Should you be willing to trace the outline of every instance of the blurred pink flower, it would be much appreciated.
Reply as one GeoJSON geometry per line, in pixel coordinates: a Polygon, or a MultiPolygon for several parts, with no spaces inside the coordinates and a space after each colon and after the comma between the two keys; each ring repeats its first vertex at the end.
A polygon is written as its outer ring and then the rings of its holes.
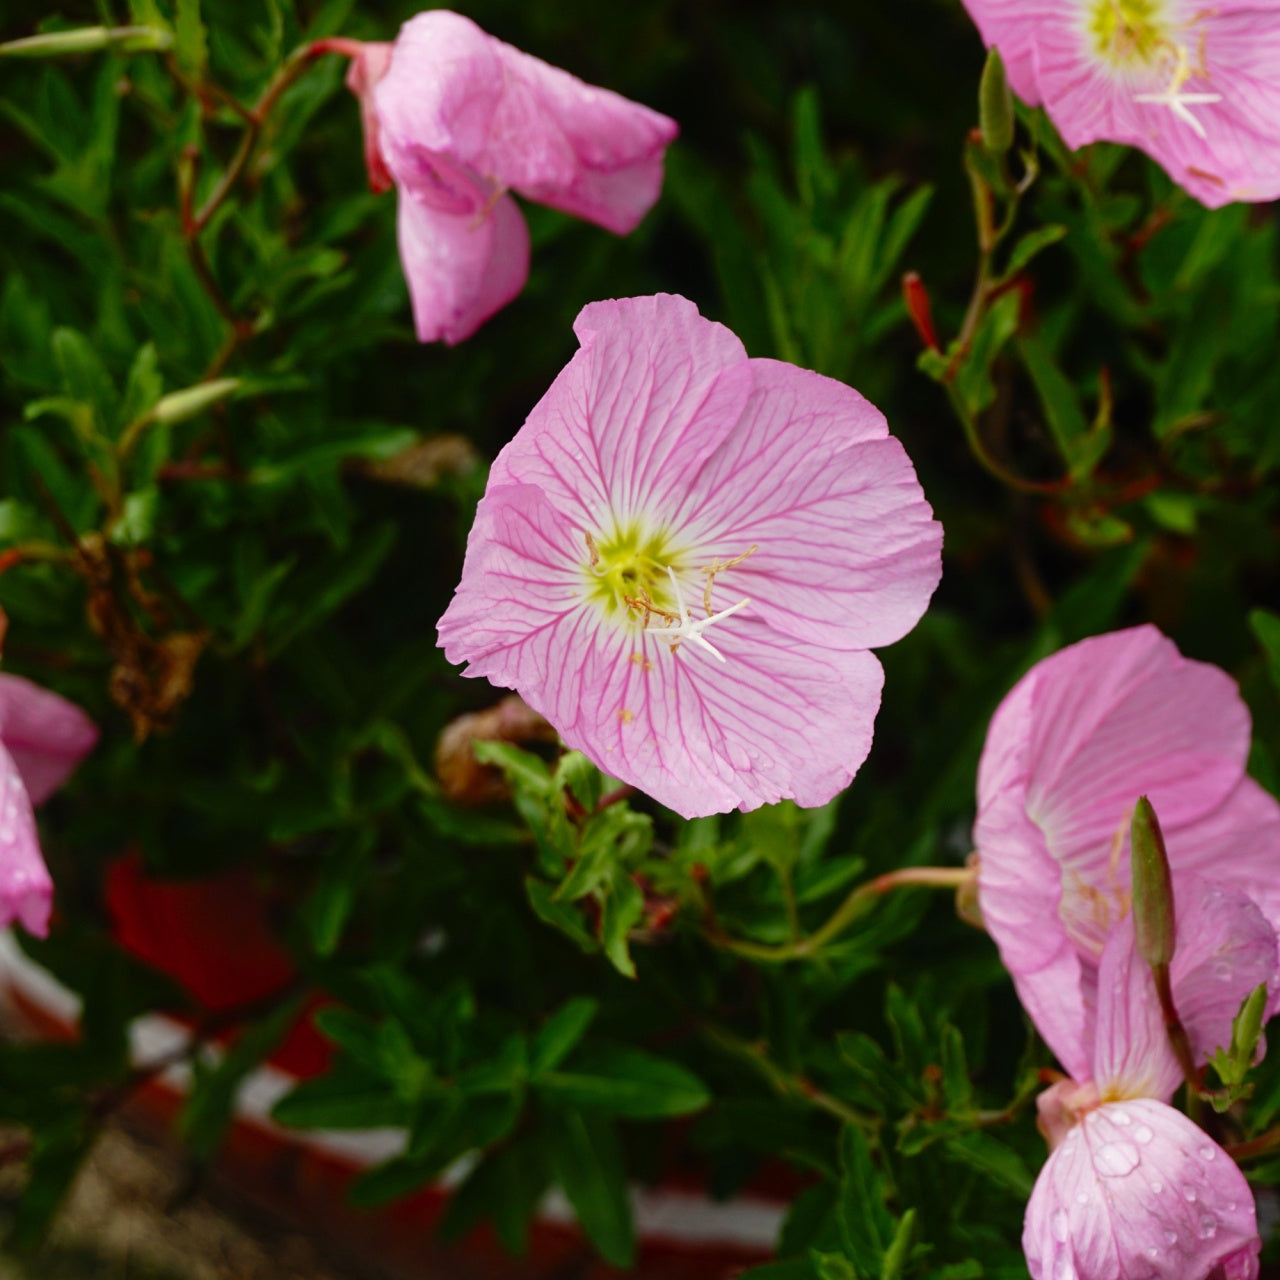
{"type": "Polygon", "coordinates": [[[975,844],[979,854],[979,899],[982,915],[1029,1013],[1069,1074],[1081,1079],[1090,1066],[1086,1025],[1095,997],[1099,961],[1106,939],[1129,905],[1128,829],[1132,807],[1140,795],[1148,795],[1163,826],[1176,892],[1183,877],[1197,872],[1251,897],[1272,929],[1280,928],[1280,879],[1275,872],[1280,846],[1280,804],[1245,773],[1251,721],[1233,681],[1219,668],[1185,659],[1155,627],[1146,626],[1087,639],[1039,662],[1006,696],[991,721],[979,769],[975,844]]]}
{"type": "Polygon", "coordinates": [[[97,729],[75,705],[21,677],[0,673],[0,926],[19,920],[29,932],[42,936],[47,932],[53,887],[40,852],[33,810],[66,780],[78,763],[97,741],[97,729]]]}
{"type": "Polygon", "coordinates": [[[466,673],[513,689],[606,772],[639,787],[687,817],[754,807],[789,797],[806,806],[823,804],[848,783],[868,752],[884,674],[869,648],[896,641],[916,624],[940,578],[940,534],[910,462],[877,410],[846,385],[777,361],[749,358],[738,339],[683,298],[664,295],[590,304],[575,321],[581,347],[495,463],[469,539],[461,584],[438,629],[449,660],[469,663],[466,673]]]}
{"type": "MultiPolygon", "coordinates": [[[[529,239],[525,222],[508,191],[595,223],[621,235],[633,230],[657,199],[662,185],[664,151],[679,131],[674,120],[604,89],[594,87],[488,35],[469,19],[444,9],[417,14],[402,27],[394,43],[356,46],[347,84],[360,99],[370,180],[375,191],[398,187],[400,249],[420,341],[460,342],[521,291],[528,273],[529,239]]],[[[352,42],[320,42],[339,52],[352,42]]]]}
{"type": "Polygon", "coordinates": [[[1210,208],[1238,200],[1263,201],[1280,197],[1280,5],[1231,0],[1209,6],[1197,0],[963,0],[987,44],[1001,50],[1013,89],[1030,105],[1043,105],[1069,147],[1075,148],[1100,139],[1137,146],[1158,161],[1175,181],[1210,208]]]}
{"type": "MultiPolygon", "coordinates": [[[[1166,1103],[1182,1077],[1168,1039],[1151,972],[1136,953],[1131,916],[1113,926],[1101,954],[1096,1015],[1086,1025],[1086,1040],[1070,1056],[1089,1060],[1087,1073],[1053,1086],[1038,1101],[1041,1125],[1053,1148],[1028,1202],[1022,1242],[1033,1280],[1125,1280],[1138,1274],[1175,1280],[1252,1280],[1258,1273],[1259,1240],[1253,1196],[1237,1165],[1199,1127],[1166,1103]]],[[[1262,981],[1274,991],[1278,980],[1276,935],[1247,896],[1189,877],[1175,895],[1179,931],[1172,969],[1174,1001],[1198,1058],[1230,1040],[1232,1018],[1247,994],[1262,981]]]]}

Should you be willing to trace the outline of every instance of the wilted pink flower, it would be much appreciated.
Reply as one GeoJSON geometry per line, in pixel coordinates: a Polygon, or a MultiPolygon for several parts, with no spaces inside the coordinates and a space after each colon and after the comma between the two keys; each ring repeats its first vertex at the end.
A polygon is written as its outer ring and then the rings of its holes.
{"type": "Polygon", "coordinates": [[[1280,6],[1234,0],[1208,5],[1196,0],[963,0],[987,44],[1001,50],[1013,89],[1031,106],[1042,103],[1068,146],[1075,148],[1100,139],[1137,146],[1158,161],[1179,184],[1211,208],[1237,200],[1262,201],[1280,197],[1280,6]]]}
{"type": "Polygon", "coordinates": [[[20,677],[0,673],[0,926],[19,920],[27,930],[42,937],[47,931],[53,887],[41,856],[32,807],[42,802],[65,781],[82,757],[92,748],[97,738],[97,729],[78,708],[64,699],[20,677]]]}
{"type": "Polygon", "coordinates": [[[662,296],[591,303],[575,321],[581,347],[495,463],[469,539],[462,581],[438,629],[448,658],[520,695],[605,771],[643,789],[687,817],[792,798],[802,805],[822,804],[847,784],[869,751],[883,672],[868,648],[894,642],[917,623],[939,579],[941,534],[906,455],[877,410],[848,386],[775,360],[749,359],[737,338],[681,297],[662,296]]]}
{"type": "Polygon", "coordinates": [[[1217,667],[1185,659],[1155,627],[1146,626],[1087,639],[1037,663],[1004,699],[991,721],[979,769],[975,842],[979,855],[979,898],[983,917],[1028,1011],[1069,1074],[1082,1079],[1090,1068],[1086,1022],[1095,997],[1099,958],[1112,927],[1129,909],[1128,831],[1132,807],[1141,794],[1150,797],[1164,832],[1176,892],[1183,877],[1198,872],[1250,896],[1273,929],[1280,927],[1280,804],[1245,773],[1251,722],[1233,681],[1217,667]]]}
{"type": "Polygon", "coordinates": [[[393,45],[368,44],[358,48],[346,83],[361,100],[369,178],[375,190],[385,190],[393,180],[399,191],[399,242],[419,339],[457,343],[518,294],[528,274],[529,240],[525,223],[508,190],[623,234],[632,231],[659,196],[665,151],[678,132],[673,120],[605,89],[597,88],[487,35],[469,19],[445,9],[421,13],[404,25],[393,45]]]}
{"type": "MultiPolygon", "coordinates": [[[[1259,1242],[1253,1197],[1243,1175],[1225,1152],[1185,1116],[1166,1104],[1180,1080],[1150,971],[1136,953],[1131,916],[1112,928],[1101,955],[1096,1015],[1086,1026],[1087,1040],[1070,1056],[1088,1059],[1088,1074],[1054,1086],[1039,1099],[1040,1120],[1053,1149],[1032,1191],[1022,1241],[1033,1280],[1123,1280],[1145,1275],[1161,1280],[1252,1280],[1258,1273],[1259,1242]]],[[[1189,877],[1176,897],[1178,938],[1173,967],[1174,1002],[1198,1057],[1230,1041],[1231,1019],[1246,995],[1261,982],[1277,986],[1276,935],[1247,896],[1189,877]]]]}

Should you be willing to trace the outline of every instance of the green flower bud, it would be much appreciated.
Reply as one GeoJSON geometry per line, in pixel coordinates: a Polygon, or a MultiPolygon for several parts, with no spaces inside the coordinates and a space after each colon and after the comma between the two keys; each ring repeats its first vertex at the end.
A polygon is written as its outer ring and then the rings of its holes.
{"type": "Polygon", "coordinates": [[[150,415],[152,421],[162,424],[171,424],[191,418],[227,398],[239,388],[241,380],[237,378],[220,378],[197,384],[164,396],[156,403],[150,415]]]}
{"type": "Polygon", "coordinates": [[[1173,957],[1176,945],[1176,923],[1171,875],[1163,837],[1154,809],[1144,795],[1136,802],[1131,823],[1131,876],[1134,926],[1138,953],[1150,968],[1167,967],[1173,957]]]}
{"type": "Polygon", "coordinates": [[[162,51],[172,47],[172,36],[166,29],[144,26],[113,27],[97,26],[45,33],[0,44],[0,56],[19,57],[51,57],[109,50],[121,52],[162,51]]]}
{"type": "Polygon", "coordinates": [[[994,155],[1003,155],[1012,147],[1014,136],[1014,120],[1013,105],[1003,62],[997,49],[991,47],[981,77],[979,89],[979,122],[983,145],[988,152],[994,155]]]}

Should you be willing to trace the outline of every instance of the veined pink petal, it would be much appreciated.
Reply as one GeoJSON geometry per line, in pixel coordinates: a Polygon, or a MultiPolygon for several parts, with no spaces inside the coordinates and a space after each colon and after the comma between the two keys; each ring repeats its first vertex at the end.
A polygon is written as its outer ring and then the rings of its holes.
{"type": "Polygon", "coordinates": [[[1246,1180],[1230,1158],[1185,1116],[1162,1103],[1147,1098],[1109,1103],[1087,1114],[1051,1154],[1036,1183],[1027,1210],[1022,1241],[1032,1280],[1132,1280],[1139,1276],[1160,1280],[1207,1280],[1211,1272],[1223,1280],[1256,1280],[1260,1245],[1253,1197],[1246,1180]]]}
{"type": "MultiPolygon", "coordinates": [[[[1076,0],[964,0],[986,42],[1002,49],[1015,91],[1031,105],[1041,101],[1068,146],[1075,148],[1100,139],[1127,144],[1149,153],[1184,188],[1211,208],[1236,200],[1268,201],[1280,195],[1280,16],[1272,7],[1240,0],[1209,6],[1190,0],[1163,0],[1135,18],[1139,34],[1122,55],[1102,35],[1104,5],[1076,0]]],[[[1109,22],[1113,30],[1123,30],[1125,18],[1117,11],[1109,22]]]]}
{"type": "Polygon", "coordinates": [[[31,933],[43,937],[47,931],[52,902],[53,886],[41,855],[32,807],[17,766],[7,749],[0,745],[0,926],[6,926],[17,920],[31,933]]]}
{"type": "Polygon", "coordinates": [[[532,412],[524,428],[500,453],[491,470],[491,483],[530,483],[539,485],[562,510],[578,509],[585,529],[597,533],[646,515],[668,528],[676,524],[692,480],[706,459],[738,425],[754,382],[752,368],[741,342],[726,327],[703,319],[690,301],[672,294],[588,304],[573,325],[582,346],[532,412]]]}
{"type": "Polygon", "coordinates": [[[1103,1098],[1148,1098],[1168,1102],[1183,1077],[1169,1040],[1152,972],[1136,951],[1132,916],[1127,916],[1112,929],[1101,957],[1098,976],[1093,1078],[1103,1098]]]}
{"type": "Polygon", "coordinates": [[[675,123],[663,115],[578,79],[489,36],[468,19],[444,9],[417,14],[400,30],[390,68],[375,92],[384,153],[399,184],[423,161],[446,155],[503,189],[511,189],[622,233],[632,230],[658,196],[662,174],[661,153],[678,132],[675,123]]]}
{"type": "Polygon", "coordinates": [[[891,643],[906,634],[919,620],[940,580],[942,531],[922,493],[915,471],[901,444],[890,436],[883,415],[852,388],[829,378],[775,360],[753,359],[754,388],[738,426],[701,468],[688,491],[675,523],[694,531],[694,540],[725,560],[754,545],[759,549],[735,571],[734,583],[775,629],[835,649],[863,649],[891,643]]]}
{"type": "Polygon", "coordinates": [[[1253,900],[1235,888],[1194,875],[1180,875],[1174,884],[1177,922],[1177,945],[1171,965],[1171,983],[1177,1012],[1188,1036],[1197,1063],[1205,1063],[1217,1048],[1230,1046],[1233,1021],[1247,995],[1264,983],[1269,991],[1267,1017],[1280,1005],[1280,962],[1276,932],[1253,900]]]}
{"type": "Polygon", "coordinates": [[[422,342],[440,340],[452,345],[471,335],[482,323],[519,293],[528,275],[529,241],[524,218],[508,195],[499,197],[490,211],[447,212],[425,202],[408,190],[399,192],[398,231],[400,254],[411,297],[417,335],[422,342]]]}
{"type": "Polygon", "coordinates": [[[998,49],[1004,62],[1008,81],[1014,93],[1029,106],[1040,106],[1040,96],[1034,73],[1034,35],[1038,24],[1060,6],[1061,0],[962,0],[985,44],[998,49]]]}
{"type": "Polygon", "coordinates": [[[64,783],[81,760],[96,744],[99,732],[90,719],[74,704],[22,677],[0,673],[0,740],[15,763],[31,805],[39,805],[64,783]]]}
{"type": "MultiPolygon", "coordinates": [[[[1233,682],[1217,668],[1184,659],[1156,629],[1143,627],[1088,639],[1045,659],[1024,676],[993,717],[979,770],[975,842],[980,855],[979,888],[982,913],[1027,1007],[1057,1054],[1064,1054],[1064,1040],[1084,1036],[1083,1013],[1091,1007],[1099,957],[1111,927],[1128,909],[1129,866],[1128,826],[1132,804],[1144,793],[1151,799],[1162,824],[1174,871],[1212,865],[1241,887],[1274,878],[1263,872],[1269,855],[1262,824],[1280,821],[1280,806],[1242,782],[1249,739],[1249,718],[1233,682]],[[1253,851],[1243,870],[1229,871],[1236,847],[1253,851]],[[1063,1011],[1076,1031],[1055,1024],[1063,1011]],[[1063,948],[1066,939],[1078,960],[1073,964],[1063,948]],[[1081,1015],[1069,1013],[1073,1000],[1080,1001],[1081,1015]]],[[[1062,1059],[1079,1079],[1079,1059],[1062,1059]]]]}

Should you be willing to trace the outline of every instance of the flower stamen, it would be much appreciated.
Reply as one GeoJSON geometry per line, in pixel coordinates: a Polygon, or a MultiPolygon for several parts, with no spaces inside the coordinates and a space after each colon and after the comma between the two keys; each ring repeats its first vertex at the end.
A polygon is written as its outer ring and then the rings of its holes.
{"type": "Polygon", "coordinates": [[[707,579],[704,587],[703,598],[705,612],[709,617],[712,612],[711,593],[713,584],[717,574],[742,563],[758,549],[758,544],[752,544],[746,551],[724,562],[720,561],[718,557],[713,560],[711,566],[702,570],[707,579]]]}
{"type": "Polygon", "coordinates": [[[1192,75],[1204,75],[1204,40],[1202,32],[1199,53],[1199,67],[1192,69],[1186,45],[1178,45],[1175,49],[1175,64],[1171,81],[1165,89],[1157,93],[1134,94],[1134,102],[1167,106],[1179,119],[1191,127],[1201,139],[1207,139],[1207,134],[1202,122],[1189,110],[1189,106],[1211,104],[1222,101],[1222,95],[1215,93],[1184,93],[1181,88],[1192,75]]]}
{"type": "Polygon", "coordinates": [[[673,617],[668,611],[652,608],[653,612],[662,614],[666,620],[661,627],[645,627],[646,633],[657,634],[670,641],[673,654],[677,651],[679,644],[686,640],[697,645],[722,663],[726,661],[724,655],[702,635],[703,631],[737,611],[749,603],[749,599],[744,598],[735,604],[715,614],[710,614],[709,585],[706,592],[708,611],[707,616],[700,620],[691,619],[674,570],[669,565],[667,571],[671,581],[678,613],[673,617]]]}

